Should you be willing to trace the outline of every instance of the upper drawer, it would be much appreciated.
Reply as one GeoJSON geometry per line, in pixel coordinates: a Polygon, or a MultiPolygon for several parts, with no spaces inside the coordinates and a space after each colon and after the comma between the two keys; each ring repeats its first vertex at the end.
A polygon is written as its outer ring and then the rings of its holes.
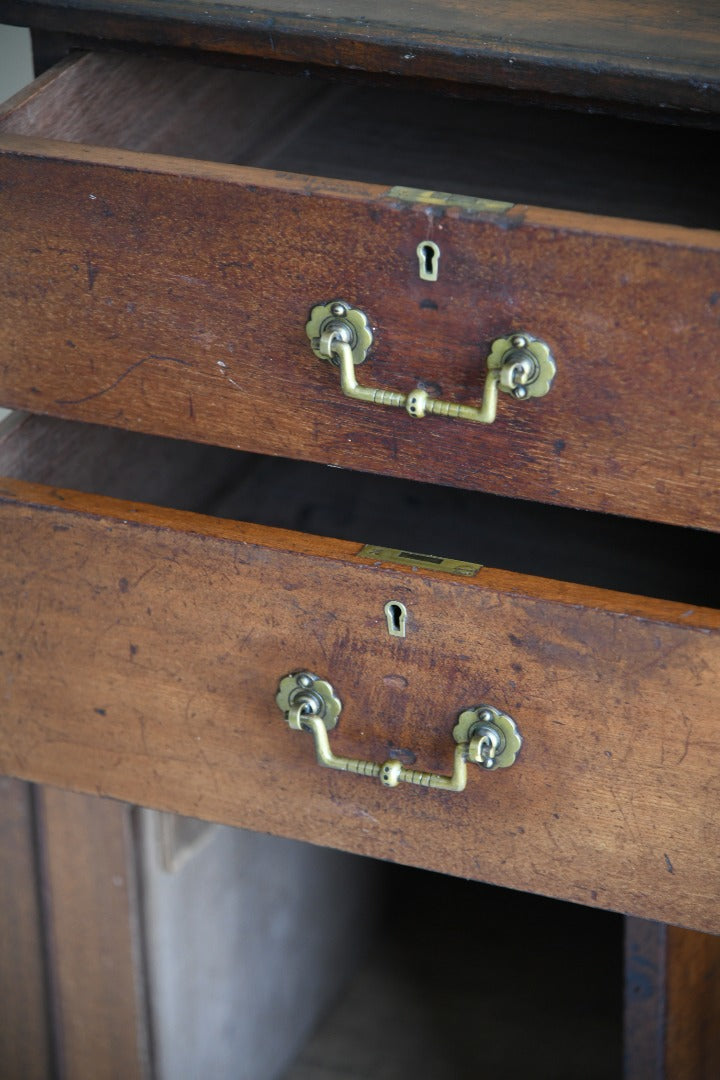
{"type": "MultiPolygon", "coordinates": [[[[465,564],[445,573],[440,559],[408,555],[398,564],[356,541],[387,543],[389,525],[370,518],[377,507],[369,497],[354,499],[356,543],[181,511],[215,489],[223,499],[205,507],[226,514],[233,479],[237,507],[262,521],[295,499],[298,524],[318,521],[298,499],[297,464],[286,482],[272,470],[274,496],[264,508],[251,469],[281,462],[251,462],[215,448],[157,442],[120,432],[50,424],[34,418],[0,446],[1,471],[171,502],[169,510],[12,480],[0,482],[0,772],[265,831],[708,930],[720,931],[718,841],[720,621],[717,611],[465,564]],[[328,739],[335,755],[447,776],[452,772],[458,716],[483,704],[511,715],[525,742],[513,767],[489,771],[470,763],[465,791],[428,790],[405,783],[387,789],[370,775],[348,775],[316,765],[311,734],[289,729],[274,700],[281,678],[304,669],[331,682],[344,707],[328,739]]],[[[696,577],[708,599],[696,547],[674,553],[683,574],[696,577]]],[[[466,498],[444,524],[450,539],[468,524],[466,498]]],[[[475,538],[500,528],[488,512],[474,526],[475,538]]],[[[416,545],[426,542],[423,506],[404,512],[419,521],[416,545]]],[[[331,480],[304,497],[308,506],[326,499],[331,480]]],[[[623,570],[633,553],[616,537],[616,561],[623,570]]],[[[526,549],[527,519],[519,537],[508,535],[505,548],[526,549]]],[[[543,529],[534,528],[533,545],[540,549],[543,529]]]]}
{"type": "Polygon", "coordinates": [[[720,291],[720,238],[709,230],[588,215],[587,209],[698,224],[717,208],[708,170],[687,167],[687,161],[705,159],[707,135],[569,115],[497,108],[383,91],[352,90],[151,59],[86,55],[44,77],[9,108],[2,125],[0,176],[3,242],[0,260],[0,400],[3,404],[146,431],[576,506],[715,528],[720,524],[720,366],[714,363],[720,291]],[[557,362],[558,375],[548,396],[523,402],[501,393],[494,424],[408,415],[406,410],[344,398],[336,369],[312,353],[305,329],[312,306],[341,298],[365,312],[375,333],[370,356],[357,373],[360,384],[407,395],[418,388],[451,403],[476,404],[482,399],[491,342],[522,330],[548,343],[557,362]],[[434,243],[437,281],[420,278],[424,244],[434,243]],[[517,200],[575,208],[540,210],[517,200]]]}
{"type": "Polygon", "coordinates": [[[178,46],[338,68],[396,74],[466,87],[476,85],[552,95],[564,102],[589,99],[626,107],[651,106],[664,110],[691,109],[697,115],[716,115],[720,106],[719,83],[720,19],[708,0],[686,0],[681,9],[670,0],[653,0],[651,7],[626,0],[612,0],[599,6],[591,2],[555,3],[550,9],[520,0],[483,3],[481,8],[468,0],[427,0],[413,4],[400,0],[367,5],[360,17],[353,0],[267,0],[250,5],[242,0],[112,0],[3,0],[3,20],[47,30],[165,46],[178,46]]]}

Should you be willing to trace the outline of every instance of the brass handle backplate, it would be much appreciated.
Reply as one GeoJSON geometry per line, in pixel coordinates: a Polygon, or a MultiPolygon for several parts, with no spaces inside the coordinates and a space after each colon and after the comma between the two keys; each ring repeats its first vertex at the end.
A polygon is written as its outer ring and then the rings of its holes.
{"type": "Polygon", "coordinates": [[[451,776],[410,769],[394,758],[381,763],[335,755],[329,745],[328,732],[336,726],[343,705],[330,683],[307,671],[299,671],[285,676],[281,680],[275,699],[290,729],[307,731],[313,735],[317,762],[324,767],[379,779],[385,787],[395,787],[402,782],[440,790],[463,792],[467,783],[467,761],[473,762],[488,771],[513,765],[522,744],[522,739],[512,718],[493,706],[481,705],[462,710],[452,731],[455,744],[453,770],[451,776]]]}
{"type": "Polygon", "coordinates": [[[350,398],[375,404],[405,408],[411,417],[420,418],[430,414],[482,423],[491,423],[495,421],[499,391],[510,394],[517,400],[541,397],[549,392],[556,372],[556,365],[547,344],[527,333],[514,333],[493,341],[487,360],[488,371],[480,407],[459,404],[433,398],[423,389],[416,389],[406,394],[399,391],[367,387],[358,384],[354,367],[363,363],[373,342],[373,335],[366,314],[342,300],[314,306],[305,329],[317,358],[329,361],[339,367],[342,392],[350,398]]]}

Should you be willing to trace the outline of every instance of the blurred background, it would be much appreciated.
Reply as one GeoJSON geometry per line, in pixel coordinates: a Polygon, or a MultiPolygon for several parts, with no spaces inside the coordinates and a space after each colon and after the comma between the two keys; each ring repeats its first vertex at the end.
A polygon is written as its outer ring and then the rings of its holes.
{"type": "MultiPolygon", "coordinates": [[[[0,24],[0,102],[4,101],[32,80],[32,60],[30,36],[29,30],[0,24]]],[[[0,423],[8,413],[7,409],[0,408],[0,423]]]]}

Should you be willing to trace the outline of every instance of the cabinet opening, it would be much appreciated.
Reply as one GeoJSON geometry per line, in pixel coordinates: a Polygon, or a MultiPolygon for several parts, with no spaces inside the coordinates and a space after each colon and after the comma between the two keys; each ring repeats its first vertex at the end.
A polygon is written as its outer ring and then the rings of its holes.
{"type": "Polygon", "coordinates": [[[720,607],[720,577],[712,571],[717,558],[717,536],[710,532],[547,505],[505,497],[368,474],[327,466],[206,446],[86,424],[15,413],[0,431],[0,475],[24,480],[315,535],[482,564],[487,567],[708,607],[720,607]]]}
{"type": "Polygon", "coordinates": [[[690,226],[717,227],[720,220],[713,170],[701,166],[714,157],[713,132],[521,105],[459,100],[424,91],[343,84],[318,78],[248,72],[167,59],[106,53],[90,54],[44,78],[40,91],[0,116],[0,131],[130,150],[252,166],[309,175],[436,190],[482,198],[690,226]]]}
{"type": "Polygon", "coordinates": [[[418,870],[386,866],[381,875],[382,919],[353,975],[322,1018],[282,1080],[316,1080],[321,1075],[404,1080],[423,1075],[438,1080],[474,1080],[480,1074],[503,1080],[581,1076],[594,1080],[620,1076],[622,1053],[622,917],[418,870]]]}
{"type": "Polygon", "coordinates": [[[480,1075],[504,1078],[579,1076],[602,1080],[620,1076],[622,1047],[623,917],[495,887],[228,828],[215,829],[209,842],[177,872],[168,875],[153,857],[153,835],[159,814],[141,811],[147,958],[158,1080],[203,1071],[192,1062],[202,1059],[213,1075],[254,1080],[317,1080],[321,1078],[470,1080],[480,1075]]]}

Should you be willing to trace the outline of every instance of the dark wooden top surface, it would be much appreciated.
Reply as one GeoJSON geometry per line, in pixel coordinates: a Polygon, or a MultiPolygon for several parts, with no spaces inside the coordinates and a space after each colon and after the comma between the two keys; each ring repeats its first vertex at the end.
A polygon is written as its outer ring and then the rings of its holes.
{"type": "Polygon", "coordinates": [[[236,0],[43,0],[0,0],[0,20],[78,34],[166,46],[186,47],[329,67],[398,74],[444,82],[483,85],[538,94],[714,113],[720,112],[720,6],[712,0],[592,0],[550,0],[543,4],[522,0],[369,0],[263,0],[257,6],[236,0]]]}

